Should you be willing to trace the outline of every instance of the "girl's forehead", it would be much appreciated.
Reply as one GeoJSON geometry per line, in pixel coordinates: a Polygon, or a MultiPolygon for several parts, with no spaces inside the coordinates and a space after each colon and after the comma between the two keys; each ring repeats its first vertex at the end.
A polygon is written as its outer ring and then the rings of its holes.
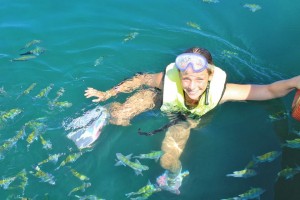
{"type": "Polygon", "coordinates": [[[182,71],[184,72],[180,71],[180,75],[186,77],[186,76],[197,77],[205,77],[209,75],[207,70],[205,70],[201,72],[195,72],[192,70],[186,69],[188,70],[182,71]]]}

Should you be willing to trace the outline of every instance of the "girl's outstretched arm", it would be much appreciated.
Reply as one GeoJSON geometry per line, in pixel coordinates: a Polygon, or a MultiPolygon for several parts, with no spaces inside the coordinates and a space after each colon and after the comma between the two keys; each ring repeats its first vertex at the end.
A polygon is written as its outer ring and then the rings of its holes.
{"type": "Polygon", "coordinates": [[[95,89],[90,87],[85,90],[85,94],[84,94],[86,98],[95,97],[97,98],[91,101],[96,102],[98,102],[105,101],[111,97],[115,96],[119,93],[129,93],[141,87],[141,86],[145,86],[162,89],[163,87],[163,73],[161,72],[162,73],[150,74],[138,74],[129,79],[126,80],[120,83],[116,86],[111,89],[104,92],[95,89]]]}

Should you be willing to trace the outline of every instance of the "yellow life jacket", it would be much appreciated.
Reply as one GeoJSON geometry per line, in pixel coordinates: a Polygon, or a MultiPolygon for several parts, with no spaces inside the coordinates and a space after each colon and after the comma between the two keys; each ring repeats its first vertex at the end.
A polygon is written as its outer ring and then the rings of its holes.
{"type": "Polygon", "coordinates": [[[179,72],[174,63],[172,63],[167,66],[164,79],[163,100],[163,104],[160,109],[164,112],[180,112],[188,114],[196,115],[197,116],[201,116],[205,114],[209,111],[216,107],[221,99],[225,88],[226,78],[226,74],[224,71],[217,67],[214,68],[214,73],[211,81],[210,82],[210,86],[208,94],[208,105],[205,105],[205,99],[206,93],[204,92],[199,101],[198,105],[194,109],[189,109],[185,106],[184,99],[184,93],[179,75],[179,72]]]}

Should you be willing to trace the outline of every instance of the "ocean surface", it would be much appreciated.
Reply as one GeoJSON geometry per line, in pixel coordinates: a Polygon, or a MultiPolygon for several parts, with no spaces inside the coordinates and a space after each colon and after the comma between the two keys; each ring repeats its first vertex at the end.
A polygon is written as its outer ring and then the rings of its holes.
{"type": "MultiPolygon", "coordinates": [[[[300,37],[299,15],[300,1],[243,0],[225,1],[177,0],[173,1],[161,0],[103,0],[71,1],[61,0],[43,1],[1,0],[0,9],[0,106],[1,115],[0,136],[0,199],[80,199],[96,197],[108,200],[128,199],[125,194],[137,191],[149,182],[154,184],[156,180],[164,171],[156,160],[140,159],[141,163],[148,166],[149,170],[143,172],[143,176],[137,176],[130,167],[116,166],[116,153],[139,155],[159,150],[165,133],[160,133],[151,137],[138,135],[138,129],[149,131],[162,127],[169,120],[158,110],[149,111],[134,118],[129,126],[125,127],[110,125],[105,126],[99,138],[91,150],[81,154],[78,159],[66,160],[68,156],[80,153],[72,141],[66,137],[67,133],[62,124],[80,116],[99,105],[83,96],[86,87],[93,87],[105,91],[138,72],[156,73],[164,70],[169,63],[173,62],[176,56],[188,48],[195,46],[204,47],[212,53],[215,64],[227,72],[229,82],[266,84],[281,79],[289,78],[300,74],[300,62],[299,51],[300,37]],[[37,165],[51,155],[61,155],[56,162],[47,162],[37,165]],[[81,180],[72,174],[72,170],[86,176],[89,180],[81,180]],[[40,126],[36,127],[30,122],[37,122],[40,126]],[[55,106],[53,102],[64,102],[55,106]],[[20,56],[25,53],[27,57],[20,56]]],[[[300,175],[296,174],[291,178],[278,177],[278,172],[288,167],[294,168],[300,165],[300,150],[281,146],[287,141],[300,137],[293,133],[300,131],[300,123],[290,117],[291,105],[295,91],[283,98],[262,102],[235,102],[223,104],[202,119],[202,123],[193,130],[181,159],[184,170],[188,170],[190,174],[184,179],[178,196],[165,191],[155,193],[147,199],[160,200],[166,199],[179,200],[218,200],[238,196],[253,188],[261,188],[264,192],[260,195],[260,200],[300,200],[300,175]],[[281,152],[280,156],[269,162],[263,162],[252,167],[257,172],[256,176],[245,178],[229,177],[225,175],[244,169],[253,158],[271,151],[281,152]]],[[[99,104],[105,105],[114,101],[123,102],[131,94],[121,94],[116,97],[99,104]]]]}

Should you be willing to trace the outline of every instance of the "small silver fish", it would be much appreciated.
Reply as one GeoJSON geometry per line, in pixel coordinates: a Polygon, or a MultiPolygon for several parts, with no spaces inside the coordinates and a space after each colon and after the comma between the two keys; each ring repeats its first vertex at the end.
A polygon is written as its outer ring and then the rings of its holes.
{"type": "Polygon", "coordinates": [[[56,164],[59,158],[60,157],[66,154],[64,153],[59,153],[55,154],[50,154],[47,159],[44,160],[38,163],[37,165],[41,165],[49,162],[54,162],[52,163],[56,164]]]}
{"type": "Polygon", "coordinates": [[[277,151],[273,151],[266,153],[262,155],[254,157],[254,160],[256,163],[271,162],[281,155],[281,152],[277,151]]]}
{"type": "Polygon", "coordinates": [[[69,192],[68,196],[69,196],[73,193],[80,190],[83,192],[85,191],[85,189],[91,186],[91,183],[86,183],[84,182],[81,186],[77,187],[76,187],[69,192]]]}
{"type": "Polygon", "coordinates": [[[203,2],[208,3],[219,3],[219,0],[202,0],[203,2]]]}
{"type": "Polygon", "coordinates": [[[23,56],[26,55],[33,55],[38,56],[46,51],[45,50],[45,49],[41,47],[37,47],[33,49],[24,53],[19,54],[23,56]]]}
{"type": "Polygon", "coordinates": [[[60,108],[68,108],[72,106],[72,103],[71,103],[67,101],[64,101],[60,102],[57,101],[53,102],[49,102],[49,106],[51,110],[52,109],[55,107],[60,108]]]}
{"type": "Polygon", "coordinates": [[[0,180],[0,186],[4,189],[8,189],[9,185],[17,178],[15,177],[7,177],[9,178],[4,178],[0,180]]]}
{"type": "Polygon", "coordinates": [[[103,60],[103,59],[102,55],[101,57],[97,58],[94,63],[94,65],[95,67],[101,64],[103,60]]]}
{"type": "Polygon", "coordinates": [[[41,40],[35,40],[37,39],[31,41],[27,43],[26,43],[24,47],[19,50],[22,50],[28,48],[33,45],[40,43],[41,43],[41,40]]]}
{"type": "Polygon", "coordinates": [[[251,177],[256,175],[257,174],[255,170],[251,169],[247,169],[247,168],[239,171],[235,171],[231,174],[227,174],[226,176],[236,177],[245,178],[251,177]]]}
{"type": "Polygon", "coordinates": [[[154,159],[157,163],[158,159],[165,153],[162,151],[153,151],[147,154],[141,154],[138,156],[134,156],[134,158],[145,159],[154,159]]]}
{"type": "Polygon", "coordinates": [[[37,166],[33,169],[37,170],[34,172],[30,171],[31,174],[36,177],[40,179],[41,179],[42,182],[44,182],[48,183],[52,185],[56,185],[55,184],[54,176],[52,174],[42,171],[39,166],[37,166]]]}
{"type": "Polygon", "coordinates": [[[25,61],[36,58],[36,56],[32,55],[26,55],[16,58],[14,58],[10,60],[11,62],[16,61],[25,61]]]}
{"type": "Polygon", "coordinates": [[[142,195],[134,199],[148,199],[148,197],[150,197],[153,193],[161,191],[161,187],[160,189],[156,184],[152,184],[150,183],[152,182],[148,181],[147,185],[141,188],[136,192],[131,192],[124,195],[128,198],[134,195],[142,195]]]}
{"type": "Polygon", "coordinates": [[[61,162],[59,166],[54,170],[56,170],[63,166],[64,166],[68,163],[72,163],[76,161],[82,154],[82,152],[77,152],[72,154],[71,154],[67,156],[65,160],[61,162]]]}
{"type": "Polygon", "coordinates": [[[44,149],[48,150],[52,149],[52,144],[50,140],[45,140],[42,135],[38,135],[40,136],[40,139],[44,149]]]}
{"type": "Polygon", "coordinates": [[[294,168],[291,167],[287,167],[282,170],[279,172],[278,172],[277,176],[279,177],[283,177],[287,180],[288,179],[294,178],[293,177],[300,172],[300,167],[298,166],[294,168]]]}
{"type": "Polygon", "coordinates": [[[286,140],[286,143],[281,146],[283,146],[291,148],[300,148],[300,138],[295,138],[297,139],[290,140],[286,140]]]}
{"type": "Polygon", "coordinates": [[[279,111],[279,112],[272,114],[269,115],[269,118],[271,122],[277,121],[285,119],[287,119],[287,118],[289,115],[289,113],[284,111],[279,111]]]}
{"type": "Polygon", "coordinates": [[[62,86],[57,92],[56,95],[55,100],[54,98],[53,102],[57,102],[60,97],[64,94],[65,90],[62,86]]]}
{"type": "Polygon", "coordinates": [[[133,32],[129,33],[123,41],[123,42],[127,42],[127,41],[135,39],[136,37],[139,33],[137,32],[133,32]]]}
{"type": "Polygon", "coordinates": [[[7,94],[7,93],[4,88],[4,87],[3,85],[0,89],[0,96],[6,96],[7,94]]]}
{"type": "Polygon", "coordinates": [[[242,199],[240,200],[246,199],[244,200],[249,199],[259,199],[261,195],[265,192],[265,190],[261,188],[252,188],[250,189],[244,193],[239,195],[239,197],[242,199]]]}
{"type": "Polygon", "coordinates": [[[55,84],[50,84],[50,85],[40,91],[40,93],[35,96],[34,99],[38,99],[43,97],[47,97],[48,94],[52,89],[54,85],[55,84]]]}
{"type": "Polygon", "coordinates": [[[5,121],[9,120],[13,120],[15,117],[21,113],[22,113],[22,110],[18,108],[14,108],[16,109],[12,109],[6,112],[0,116],[0,120],[5,121]]]}
{"type": "Polygon", "coordinates": [[[292,131],[291,132],[296,135],[299,136],[300,136],[300,130],[292,129],[292,131]]]}
{"type": "Polygon", "coordinates": [[[136,158],[135,162],[130,161],[132,154],[130,154],[126,156],[125,156],[120,153],[116,153],[117,160],[117,164],[116,162],[115,166],[121,166],[119,165],[127,166],[131,168],[135,171],[136,175],[142,175],[142,171],[150,169],[149,168],[149,167],[145,165],[142,165],[136,158]]]}
{"type": "Polygon", "coordinates": [[[231,51],[227,50],[223,50],[221,54],[222,54],[222,56],[229,58],[235,57],[238,56],[238,53],[231,51]]]}
{"type": "Polygon", "coordinates": [[[0,160],[4,158],[4,152],[10,149],[14,146],[15,146],[19,139],[23,138],[25,134],[25,129],[24,127],[19,131],[18,131],[17,135],[12,138],[6,140],[0,147],[0,160]]]}
{"type": "Polygon", "coordinates": [[[73,175],[79,179],[83,181],[86,181],[90,179],[88,177],[84,175],[79,173],[79,172],[74,169],[70,169],[73,175]]]}
{"type": "Polygon", "coordinates": [[[21,188],[22,192],[22,194],[23,196],[25,192],[25,188],[28,184],[28,180],[27,173],[25,169],[22,170],[22,171],[17,174],[17,177],[21,179],[21,182],[19,186],[17,187],[21,188]]]}
{"type": "Polygon", "coordinates": [[[201,28],[197,23],[193,22],[187,22],[187,25],[198,30],[201,30],[201,28]]]}
{"type": "Polygon", "coordinates": [[[263,8],[259,5],[255,4],[244,4],[244,6],[242,7],[248,8],[251,12],[255,12],[263,8]]]}
{"type": "Polygon", "coordinates": [[[17,99],[22,96],[25,95],[29,94],[32,89],[33,91],[33,89],[36,85],[36,83],[32,83],[31,85],[18,96],[17,99]]]}

